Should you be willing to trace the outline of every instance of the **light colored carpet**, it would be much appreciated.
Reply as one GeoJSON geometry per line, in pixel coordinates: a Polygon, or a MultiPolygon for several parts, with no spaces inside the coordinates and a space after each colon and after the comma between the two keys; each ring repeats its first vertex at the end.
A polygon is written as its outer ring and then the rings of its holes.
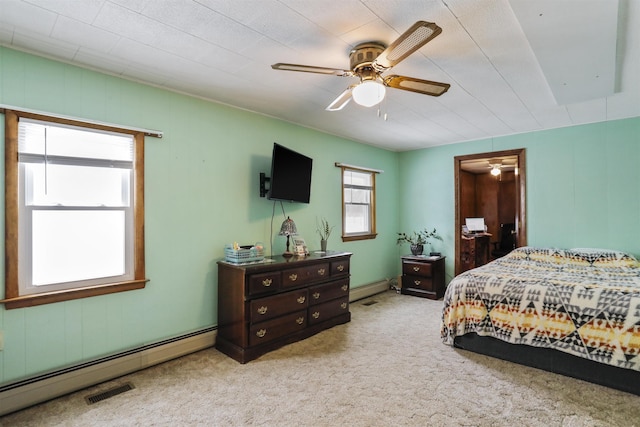
{"type": "Polygon", "coordinates": [[[211,348],[0,418],[1,426],[151,426],[213,425],[219,426],[496,426],[640,426],[640,397],[573,379],[451,348],[441,343],[439,336],[439,321],[442,302],[401,295],[391,291],[352,304],[352,321],[266,355],[243,366],[211,348]],[[83,397],[129,381],[136,388],[90,406],[83,397]],[[378,303],[367,306],[370,300],[378,303]]]}

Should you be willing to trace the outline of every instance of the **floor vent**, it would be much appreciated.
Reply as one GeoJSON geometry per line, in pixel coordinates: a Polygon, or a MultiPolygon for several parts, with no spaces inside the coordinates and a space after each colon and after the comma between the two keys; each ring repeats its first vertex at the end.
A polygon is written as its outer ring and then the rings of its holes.
{"type": "Polygon", "coordinates": [[[90,405],[112,397],[125,392],[131,390],[135,388],[132,383],[125,383],[125,384],[118,386],[96,394],[85,397],[85,401],[90,405]]]}
{"type": "Polygon", "coordinates": [[[377,303],[379,301],[373,300],[365,302],[361,305],[370,306],[377,303]]]}

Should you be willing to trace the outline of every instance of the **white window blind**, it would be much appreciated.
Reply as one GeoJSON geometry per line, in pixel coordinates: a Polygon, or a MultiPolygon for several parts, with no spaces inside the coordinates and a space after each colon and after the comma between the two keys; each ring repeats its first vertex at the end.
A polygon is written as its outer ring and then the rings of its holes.
{"type": "Polygon", "coordinates": [[[372,174],[367,172],[362,172],[345,169],[344,174],[345,234],[350,234],[371,233],[371,219],[370,214],[371,210],[372,182],[372,174]]]}
{"type": "Polygon", "coordinates": [[[375,193],[375,175],[383,172],[381,170],[359,167],[336,162],[336,167],[340,167],[342,175],[343,227],[343,231],[342,235],[343,241],[347,241],[367,239],[372,239],[376,237],[375,202],[376,198],[375,193]]]}
{"type": "Polygon", "coordinates": [[[92,159],[98,163],[109,166],[118,165],[131,168],[133,160],[133,139],[131,135],[92,129],[88,130],[83,128],[60,124],[55,124],[24,118],[19,121],[19,128],[18,151],[20,155],[20,161],[44,161],[48,158],[55,159],[66,159],[71,162],[75,159],[92,159]]]}
{"type": "Polygon", "coordinates": [[[20,187],[20,252],[24,261],[19,265],[21,294],[31,294],[43,291],[51,291],[133,279],[133,214],[132,210],[134,143],[132,135],[21,118],[18,125],[18,152],[20,187]]]}

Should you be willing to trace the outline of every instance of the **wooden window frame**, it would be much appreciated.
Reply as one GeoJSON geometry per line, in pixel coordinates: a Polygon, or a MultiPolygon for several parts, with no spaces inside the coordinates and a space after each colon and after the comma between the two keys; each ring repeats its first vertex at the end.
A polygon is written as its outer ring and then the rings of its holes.
{"type": "Polygon", "coordinates": [[[377,237],[376,220],[376,174],[382,171],[337,163],[336,166],[340,168],[341,177],[342,211],[342,241],[344,242],[364,240],[374,239],[377,237]],[[348,170],[356,171],[362,173],[367,173],[371,174],[372,181],[371,186],[370,215],[371,229],[370,233],[348,234],[345,232],[346,220],[346,208],[344,194],[345,187],[344,178],[344,173],[348,170]]]}
{"type": "Polygon", "coordinates": [[[144,132],[62,118],[27,112],[5,109],[5,116],[5,296],[0,302],[8,309],[22,308],[144,288],[148,280],[145,276],[144,215],[144,132]],[[18,270],[19,202],[18,122],[20,118],[25,118],[92,129],[129,134],[134,137],[134,181],[133,208],[134,234],[133,239],[134,247],[133,260],[134,276],[132,280],[81,287],[71,289],[25,295],[19,295],[18,270]]]}

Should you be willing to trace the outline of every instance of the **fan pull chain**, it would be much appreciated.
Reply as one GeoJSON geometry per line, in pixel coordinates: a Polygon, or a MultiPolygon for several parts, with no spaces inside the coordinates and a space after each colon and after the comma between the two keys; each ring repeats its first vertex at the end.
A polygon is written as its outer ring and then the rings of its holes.
{"type": "MultiPolygon", "coordinates": [[[[383,121],[387,121],[388,115],[385,111],[383,115],[381,112],[380,104],[379,103],[377,111],[377,116],[380,118],[382,114],[383,121]]],[[[383,100],[384,105],[386,108],[386,100],[387,99],[383,100]]]]}
{"type": "Polygon", "coordinates": [[[386,122],[388,117],[387,110],[388,112],[387,105],[387,100],[386,97],[383,101],[385,109],[384,117],[384,121],[386,122]]]}

